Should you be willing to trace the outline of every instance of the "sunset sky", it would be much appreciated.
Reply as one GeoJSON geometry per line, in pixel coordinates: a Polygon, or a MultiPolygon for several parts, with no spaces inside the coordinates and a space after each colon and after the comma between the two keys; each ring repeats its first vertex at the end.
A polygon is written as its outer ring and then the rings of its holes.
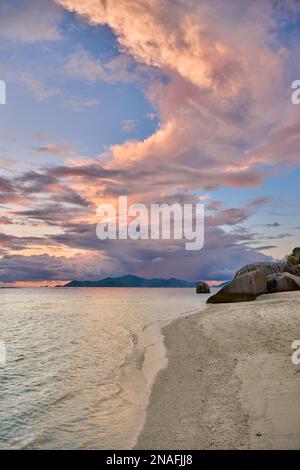
{"type": "Polygon", "coordinates": [[[7,85],[7,105],[0,105],[0,283],[7,285],[53,284],[74,279],[97,279],[110,275],[134,274],[149,277],[174,277],[191,280],[202,279],[217,281],[231,278],[237,268],[251,261],[281,259],[300,243],[299,185],[300,181],[300,107],[291,103],[291,83],[300,77],[300,2],[296,0],[208,0],[2,0],[0,4],[0,77],[7,85]],[[147,203],[205,203],[205,248],[196,252],[184,251],[184,241],[100,241],[96,236],[96,208],[102,202],[114,202],[120,195],[127,195],[131,201],[147,203]]]}

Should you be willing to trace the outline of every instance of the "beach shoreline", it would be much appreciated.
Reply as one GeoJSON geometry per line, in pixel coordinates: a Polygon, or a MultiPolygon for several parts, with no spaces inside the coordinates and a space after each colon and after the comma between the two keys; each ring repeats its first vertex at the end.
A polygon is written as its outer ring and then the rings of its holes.
{"type": "Polygon", "coordinates": [[[291,360],[292,352],[291,343],[300,338],[299,292],[263,295],[255,302],[208,306],[199,313],[177,319],[163,328],[168,363],[166,367],[158,372],[151,393],[144,426],[138,437],[135,449],[300,449],[300,366],[294,365],[291,360]]]}
{"type": "MultiPolygon", "coordinates": [[[[139,361],[141,362],[133,381],[132,370],[123,375],[122,383],[126,380],[131,382],[130,390],[132,394],[132,388],[137,388],[138,391],[135,391],[135,399],[138,404],[135,420],[135,428],[132,433],[134,437],[130,438],[132,443],[131,448],[136,446],[139,436],[142,431],[145,424],[149,402],[154,384],[160,371],[164,370],[168,365],[167,350],[165,346],[163,331],[173,320],[162,320],[150,324],[144,329],[143,334],[138,340],[136,351],[134,356],[132,357],[133,361],[139,361]],[[143,383],[142,387],[137,387],[137,383],[143,383]]],[[[193,309],[192,311],[181,312],[175,320],[195,314],[198,310],[193,309]]],[[[203,300],[202,309],[205,309],[205,304],[203,300]]]]}

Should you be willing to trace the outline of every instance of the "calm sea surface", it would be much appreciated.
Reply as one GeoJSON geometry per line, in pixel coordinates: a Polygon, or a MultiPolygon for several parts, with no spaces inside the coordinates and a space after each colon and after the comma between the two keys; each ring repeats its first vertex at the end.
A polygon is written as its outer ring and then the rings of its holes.
{"type": "Polygon", "coordinates": [[[64,288],[58,289],[44,288],[0,289],[0,341],[4,341],[6,346],[6,365],[0,368],[0,448],[57,449],[114,449],[131,448],[143,423],[150,388],[156,373],[166,362],[160,329],[163,324],[181,315],[199,310],[207,296],[197,296],[193,289],[64,288]]]}

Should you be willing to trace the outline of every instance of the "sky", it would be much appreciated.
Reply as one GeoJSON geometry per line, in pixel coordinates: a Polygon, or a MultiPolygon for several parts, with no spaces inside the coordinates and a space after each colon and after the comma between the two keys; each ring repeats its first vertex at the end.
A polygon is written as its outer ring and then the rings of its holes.
{"type": "Polygon", "coordinates": [[[132,274],[148,277],[174,277],[191,280],[205,279],[214,282],[230,279],[238,268],[250,262],[281,260],[299,243],[300,107],[291,102],[292,82],[300,78],[300,2],[296,0],[209,0],[1,0],[0,6],[0,80],[6,81],[6,105],[0,105],[0,285],[53,285],[75,279],[81,280],[132,274]],[[203,203],[205,207],[205,241],[202,251],[186,251],[183,240],[99,240],[96,235],[97,207],[106,202],[115,204],[120,195],[127,195],[130,202],[150,203],[203,203]]]}

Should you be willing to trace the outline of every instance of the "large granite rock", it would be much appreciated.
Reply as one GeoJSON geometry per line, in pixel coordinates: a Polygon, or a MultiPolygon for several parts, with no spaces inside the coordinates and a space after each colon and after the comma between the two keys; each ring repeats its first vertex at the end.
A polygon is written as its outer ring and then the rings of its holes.
{"type": "Polygon", "coordinates": [[[266,262],[262,262],[258,263],[255,263],[247,265],[238,270],[235,275],[235,279],[247,273],[249,273],[255,271],[260,271],[264,272],[267,276],[269,275],[281,273],[286,272],[293,274],[295,273],[295,271],[284,263],[266,262]]]}
{"type": "Polygon", "coordinates": [[[299,264],[297,265],[292,266],[293,274],[297,275],[295,276],[300,276],[300,266],[299,264]]]}
{"type": "Polygon", "coordinates": [[[205,294],[210,293],[210,289],[208,284],[206,282],[202,281],[198,281],[196,284],[196,293],[201,294],[205,294]]]}
{"type": "Polygon", "coordinates": [[[280,292],[300,290],[300,277],[286,272],[282,273],[274,274],[267,277],[267,291],[271,293],[276,292],[280,292]]]}
{"type": "Polygon", "coordinates": [[[236,278],[232,281],[227,284],[222,288],[214,295],[208,299],[207,303],[226,303],[233,302],[250,301],[255,300],[257,296],[266,292],[267,288],[267,278],[266,274],[262,271],[252,271],[247,273],[243,274],[236,278]]]}

